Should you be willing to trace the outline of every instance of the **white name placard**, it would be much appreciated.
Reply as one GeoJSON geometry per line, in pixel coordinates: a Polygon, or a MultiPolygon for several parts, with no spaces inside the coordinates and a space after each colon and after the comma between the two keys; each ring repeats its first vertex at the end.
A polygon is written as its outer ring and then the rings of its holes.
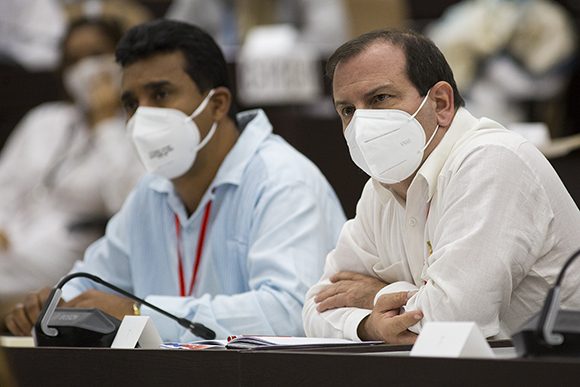
{"type": "Polygon", "coordinates": [[[126,315],[123,319],[111,346],[111,348],[135,348],[138,343],[141,348],[152,349],[158,349],[162,343],[160,336],[153,322],[149,316],[134,316],[126,315]]]}
{"type": "Polygon", "coordinates": [[[478,327],[474,322],[428,322],[424,326],[417,339],[410,353],[411,356],[459,358],[463,357],[480,358],[489,358],[495,356],[491,348],[478,327]]]}

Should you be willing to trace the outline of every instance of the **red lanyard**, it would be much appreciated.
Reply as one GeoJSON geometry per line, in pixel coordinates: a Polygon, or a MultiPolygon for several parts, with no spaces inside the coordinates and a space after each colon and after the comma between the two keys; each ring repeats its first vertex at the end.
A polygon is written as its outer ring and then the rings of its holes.
{"type": "Polygon", "coordinates": [[[189,290],[186,294],[182,253],[181,249],[182,245],[181,238],[181,228],[177,214],[174,215],[177,239],[178,270],[179,280],[180,296],[184,297],[192,295],[201,259],[208,222],[211,209],[212,201],[210,200],[206,206],[202,221],[194,264],[189,290]]]}

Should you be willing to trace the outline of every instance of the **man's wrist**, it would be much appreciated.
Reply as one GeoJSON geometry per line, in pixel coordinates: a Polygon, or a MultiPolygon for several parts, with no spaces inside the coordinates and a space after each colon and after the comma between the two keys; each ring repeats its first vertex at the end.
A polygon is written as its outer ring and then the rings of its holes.
{"type": "Polygon", "coordinates": [[[359,338],[363,341],[373,340],[371,338],[368,332],[368,323],[370,315],[367,315],[359,324],[357,328],[357,334],[359,338]]]}

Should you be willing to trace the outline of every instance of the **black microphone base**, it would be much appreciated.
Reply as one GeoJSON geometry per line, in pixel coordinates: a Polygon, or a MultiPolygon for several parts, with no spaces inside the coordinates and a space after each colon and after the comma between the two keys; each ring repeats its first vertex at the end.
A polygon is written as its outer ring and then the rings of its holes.
{"type": "Polygon", "coordinates": [[[545,343],[537,334],[539,315],[532,317],[529,321],[525,323],[521,330],[512,336],[512,340],[518,356],[523,357],[580,357],[580,311],[564,310],[559,310],[553,332],[563,335],[564,339],[563,344],[551,346],[545,343]]]}
{"type": "Polygon", "coordinates": [[[49,327],[58,330],[57,336],[50,336],[44,333],[40,326],[40,320],[35,324],[34,331],[35,346],[71,347],[110,347],[118,330],[121,322],[114,317],[109,315],[98,309],[94,309],[58,308],[54,313],[48,324],[49,327]]]}

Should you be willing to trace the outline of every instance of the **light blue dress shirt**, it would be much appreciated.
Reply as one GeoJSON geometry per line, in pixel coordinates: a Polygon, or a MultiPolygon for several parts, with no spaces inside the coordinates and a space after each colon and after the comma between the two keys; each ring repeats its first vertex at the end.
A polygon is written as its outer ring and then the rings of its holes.
{"type": "MultiPolygon", "coordinates": [[[[277,135],[272,134],[272,127],[263,111],[255,110],[238,114],[238,122],[243,130],[237,142],[225,159],[195,212],[190,217],[169,180],[151,175],[145,176],[131,194],[120,211],[109,222],[105,236],[89,247],[83,261],[78,261],[73,270],[92,273],[178,316],[202,323],[216,332],[218,339],[233,334],[304,335],[301,314],[305,293],[321,276],[326,255],[334,247],[345,217],[334,191],[316,166],[277,135]],[[181,246],[186,287],[190,284],[204,210],[209,199],[212,205],[200,266],[192,297],[179,297],[178,246],[175,222],[176,214],[181,225],[181,246]]],[[[142,305],[142,314],[150,315],[164,340],[189,341],[199,339],[170,319],[142,305]]],[[[68,300],[91,288],[106,290],[85,279],[75,279],[63,287],[63,299],[68,300]]]]}

